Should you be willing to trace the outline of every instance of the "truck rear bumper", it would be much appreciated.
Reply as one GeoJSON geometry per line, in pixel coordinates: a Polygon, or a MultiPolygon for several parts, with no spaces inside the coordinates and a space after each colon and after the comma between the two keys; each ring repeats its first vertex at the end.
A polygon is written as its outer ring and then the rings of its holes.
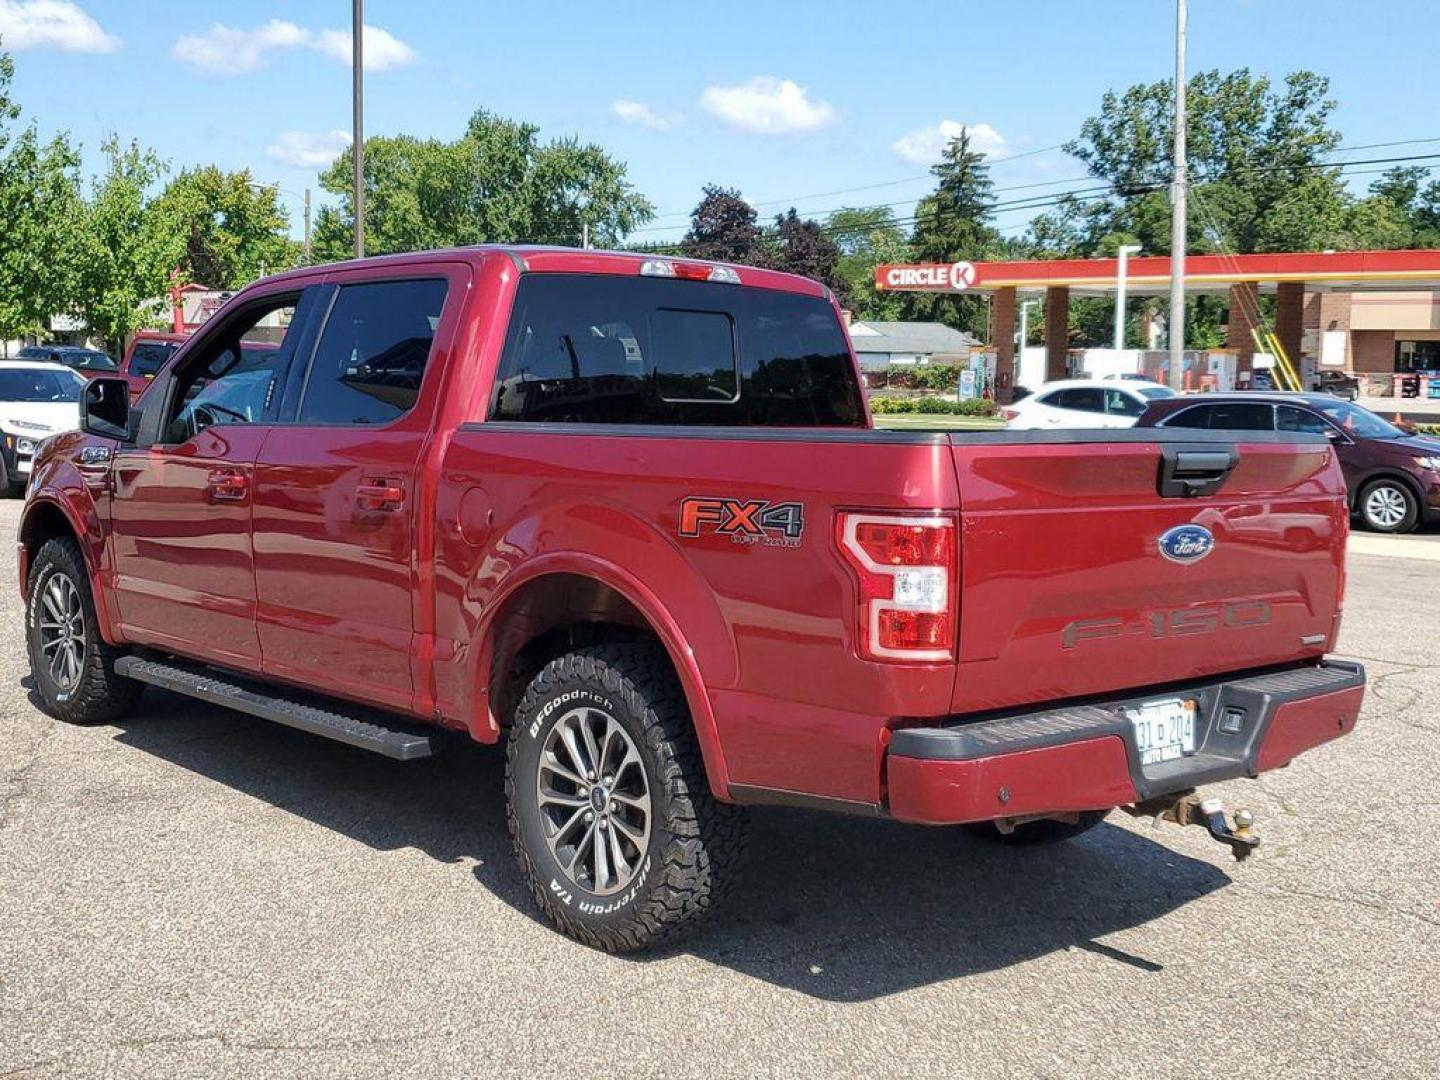
{"type": "Polygon", "coordinates": [[[1327,661],[1315,665],[1173,687],[1141,695],[949,725],[896,730],[889,745],[886,773],[890,815],[901,821],[946,824],[1102,809],[1139,802],[1221,780],[1250,776],[1287,764],[1295,755],[1351,731],[1358,717],[1365,688],[1365,670],[1358,664],[1327,661]],[[1124,710],[1173,697],[1196,700],[1195,752],[1164,763],[1141,765],[1134,728],[1124,710]]]}

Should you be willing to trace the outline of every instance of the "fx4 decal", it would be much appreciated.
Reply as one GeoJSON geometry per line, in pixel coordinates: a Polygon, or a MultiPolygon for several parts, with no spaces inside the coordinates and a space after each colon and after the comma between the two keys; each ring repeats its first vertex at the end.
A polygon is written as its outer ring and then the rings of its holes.
{"type": "Polygon", "coordinates": [[[681,502],[678,533],[682,537],[698,537],[707,531],[730,538],[733,542],[785,547],[799,547],[804,530],[804,509],[802,504],[794,502],[778,503],[762,500],[747,500],[720,498],[688,497],[681,502]]]}

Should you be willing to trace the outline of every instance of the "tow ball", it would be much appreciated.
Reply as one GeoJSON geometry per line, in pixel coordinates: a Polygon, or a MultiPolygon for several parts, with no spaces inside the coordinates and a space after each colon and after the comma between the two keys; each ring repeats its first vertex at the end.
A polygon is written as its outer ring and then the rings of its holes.
{"type": "Polygon", "coordinates": [[[1138,817],[1152,817],[1157,824],[1164,819],[1180,825],[1203,826],[1216,841],[1228,846],[1237,861],[1243,861],[1261,842],[1255,831],[1253,813],[1247,809],[1237,809],[1233,815],[1233,827],[1227,816],[1223,802],[1217,798],[1202,799],[1194,790],[1151,800],[1125,807],[1126,812],[1138,817]]]}

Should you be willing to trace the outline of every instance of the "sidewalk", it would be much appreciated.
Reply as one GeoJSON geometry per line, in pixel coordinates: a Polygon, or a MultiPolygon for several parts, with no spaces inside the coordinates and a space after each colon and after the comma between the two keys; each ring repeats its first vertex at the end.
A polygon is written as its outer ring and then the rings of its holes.
{"type": "Polygon", "coordinates": [[[1357,404],[1387,419],[1393,420],[1398,411],[1404,420],[1414,423],[1440,423],[1440,399],[1418,398],[1378,397],[1362,396],[1357,399],[1357,404]]]}
{"type": "Polygon", "coordinates": [[[1364,555],[1440,562],[1440,532],[1421,532],[1398,536],[1356,531],[1352,531],[1348,540],[1347,553],[1355,555],[1364,555]]]}

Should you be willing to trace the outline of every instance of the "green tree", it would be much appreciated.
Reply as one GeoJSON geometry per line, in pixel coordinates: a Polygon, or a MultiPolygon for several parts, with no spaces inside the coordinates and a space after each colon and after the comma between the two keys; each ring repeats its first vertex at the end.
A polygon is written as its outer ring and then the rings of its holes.
{"type": "Polygon", "coordinates": [[[875,268],[883,264],[904,263],[912,260],[909,244],[890,207],[846,207],[833,212],[827,222],[827,229],[840,251],[836,274],[843,284],[842,295],[858,320],[894,321],[904,319],[908,310],[908,294],[875,289],[875,268]]]}
{"type": "Polygon", "coordinates": [[[20,110],[8,92],[14,68],[9,55],[0,51],[0,223],[0,339],[6,340],[44,329],[50,316],[68,310],[72,288],[72,247],[81,205],[78,155],[64,134],[42,144],[33,124],[13,135],[9,125],[20,117],[20,110]]]}
{"type": "Polygon", "coordinates": [[[186,234],[160,212],[150,191],[167,169],[163,161],[134,142],[124,146],[113,136],[104,144],[105,170],[94,182],[92,194],[78,223],[79,234],[74,253],[76,259],[74,308],[94,333],[118,350],[126,335],[163,317],[154,304],[167,296],[170,272],[186,254],[186,234]]]}
{"type": "MultiPolygon", "coordinates": [[[[993,224],[994,205],[993,186],[984,154],[972,149],[967,129],[946,145],[941,161],[930,170],[939,182],[935,191],[921,199],[916,208],[916,220],[911,245],[913,255],[921,262],[951,262],[959,260],[983,260],[994,256],[1000,249],[1001,239],[993,224]]],[[[986,329],[986,309],[977,296],[946,294],[913,294],[913,313],[983,336],[986,329]]]]}
{"type": "MultiPolygon", "coordinates": [[[[1187,242],[1191,250],[1242,253],[1336,247],[1346,239],[1348,197],[1338,168],[1325,164],[1326,155],[1339,145],[1340,135],[1328,122],[1336,103],[1328,97],[1329,80],[1306,70],[1287,75],[1281,85],[1243,69],[1226,74],[1213,70],[1196,74],[1187,83],[1187,146],[1192,201],[1187,242]]],[[[1113,233],[1134,237],[1151,253],[1168,253],[1170,246],[1169,184],[1172,176],[1173,81],[1162,81],[1104,94],[1099,112],[1083,122],[1079,138],[1065,145],[1109,190],[1093,198],[1068,198],[1054,215],[1037,223],[1036,237],[1061,241],[1071,254],[1093,255],[1113,233]]]]}
{"type": "MultiPolygon", "coordinates": [[[[379,254],[490,242],[528,242],[578,245],[587,226],[593,243],[611,246],[653,217],[653,205],[629,183],[625,165],[609,157],[600,147],[570,138],[539,142],[538,128],[477,110],[463,134],[454,141],[399,136],[365,140],[366,253],[379,254]]],[[[324,208],[317,217],[314,246],[322,258],[345,258],[354,250],[354,220],[351,193],[354,150],[348,149],[319,177],[322,188],[338,197],[338,206],[324,208]]]]}
{"type": "Polygon", "coordinates": [[[299,259],[299,246],[288,237],[288,218],[280,205],[278,189],[257,184],[249,171],[226,172],[213,165],[184,170],[171,180],[157,199],[154,208],[161,220],[183,238],[184,251],[179,264],[185,279],[219,289],[234,290],[262,276],[295,266],[299,259]]]}
{"type": "Polygon", "coordinates": [[[793,206],[789,211],[776,217],[773,229],[767,238],[765,265],[773,269],[805,276],[821,282],[837,294],[842,304],[846,302],[847,284],[837,272],[840,251],[835,241],[831,239],[817,222],[811,219],[801,219],[793,206]]]}
{"type": "Polygon", "coordinates": [[[754,264],[763,261],[761,242],[762,235],[755,209],[743,199],[738,190],[711,184],[703,188],[703,197],[691,215],[691,225],[680,244],[681,253],[692,258],[747,264],[754,264]]]}

